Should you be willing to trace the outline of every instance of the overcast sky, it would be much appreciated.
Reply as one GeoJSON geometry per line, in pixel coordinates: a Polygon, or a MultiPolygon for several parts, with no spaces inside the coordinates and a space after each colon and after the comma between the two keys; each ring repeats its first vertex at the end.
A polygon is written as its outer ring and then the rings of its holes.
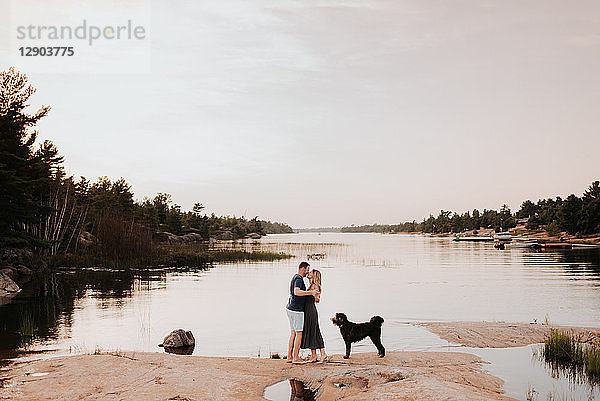
{"type": "MultiPolygon", "coordinates": [[[[127,178],[138,199],[166,191],[186,210],[201,201],[210,212],[283,221],[297,227],[397,222],[422,218],[443,208],[458,211],[500,207],[504,202],[517,209],[522,200],[581,192],[600,175],[600,3],[596,1],[471,1],[245,0],[138,2],[138,9],[96,8],[73,1],[62,0],[57,2],[39,1],[39,9],[49,25],[87,18],[105,24],[137,19],[147,25],[150,67],[128,74],[91,72],[67,73],[30,72],[6,45],[15,32],[6,32],[0,43],[0,68],[13,64],[27,73],[38,91],[31,103],[52,105],[51,114],[39,125],[40,137],[53,140],[64,155],[69,173],[94,179],[103,175],[127,178]]],[[[126,69],[117,56],[103,62],[126,69]]],[[[2,27],[10,26],[8,13],[2,13],[2,27]]],[[[12,2],[13,12],[25,2],[12,2]]]]}

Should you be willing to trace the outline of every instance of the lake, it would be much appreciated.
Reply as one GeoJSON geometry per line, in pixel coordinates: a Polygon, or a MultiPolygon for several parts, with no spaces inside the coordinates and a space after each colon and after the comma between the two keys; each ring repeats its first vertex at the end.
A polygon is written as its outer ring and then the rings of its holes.
{"type": "MultiPolygon", "coordinates": [[[[174,270],[118,272],[98,270],[65,271],[37,279],[8,305],[0,307],[0,357],[26,357],[113,350],[163,352],[157,346],[170,331],[177,328],[191,329],[196,339],[194,354],[212,356],[268,356],[273,353],[286,354],[289,329],[284,309],[288,296],[289,283],[300,261],[319,253],[320,259],[308,260],[312,267],[322,271],[323,292],[319,309],[321,326],[328,353],[343,353],[344,347],[339,331],[329,320],[336,312],[345,312],[351,321],[365,321],[375,314],[384,317],[382,341],[388,350],[453,350],[473,352],[492,362],[486,369],[507,381],[505,388],[508,395],[524,400],[529,386],[542,393],[590,395],[599,399],[598,391],[584,383],[576,384],[566,378],[552,378],[544,364],[531,361],[532,346],[511,350],[468,349],[455,347],[424,329],[410,324],[417,321],[479,321],[542,322],[546,320],[553,324],[600,327],[600,252],[590,251],[537,252],[521,249],[496,250],[491,243],[454,242],[449,238],[409,235],[318,233],[268,235],[260,240],[221,244],[217,246],[284,252],[295,255],[292,259],[274,262],[222,264],[203,271],[174,270]],[[531,383],[525,379],[530,376],[538,378],[531,383]]],[[[353,352],[372,352],[376,347],[367,341],[353,345],[353,352]]]]}

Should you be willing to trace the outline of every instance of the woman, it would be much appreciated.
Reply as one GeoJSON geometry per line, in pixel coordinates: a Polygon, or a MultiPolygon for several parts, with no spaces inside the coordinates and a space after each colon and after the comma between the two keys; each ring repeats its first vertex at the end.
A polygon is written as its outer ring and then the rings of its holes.
{"type": "Polygon", "coordinates": [[[311,357],[308,362],[324,362],[327,357],[324,347],[324,343],[319,326],[318,314],[315,303],[319,303],[322,290],[321,285],[321,275],[320,271],[312,269],[307,275],[310,283],[308,291],[314,290],[318,291],[315,296],[310,295],[305,297],[304,323],[302,340],[301,345],[301,349],[311,349],[311,357]],[[317,359],[317,348],[320,352],[321,359],[317,359]]]}

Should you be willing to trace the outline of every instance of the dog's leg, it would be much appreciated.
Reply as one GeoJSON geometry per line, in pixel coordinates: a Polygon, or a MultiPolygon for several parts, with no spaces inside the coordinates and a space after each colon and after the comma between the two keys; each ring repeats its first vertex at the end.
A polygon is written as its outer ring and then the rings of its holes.
{"type": "Polygon", "coordinates": [[[346,342],[346,354],[344,355],[344,359],[348,359],[350,355],[351,349],[351,342],[346,342]]]}
{"type": "Polygon", "coordinates": [[[380,334],[378,335],[369,336],[375,346],[377,347],[379,357],[384,357],[385,355],[385,349],[381,342],[380,338],[380,334]]]}

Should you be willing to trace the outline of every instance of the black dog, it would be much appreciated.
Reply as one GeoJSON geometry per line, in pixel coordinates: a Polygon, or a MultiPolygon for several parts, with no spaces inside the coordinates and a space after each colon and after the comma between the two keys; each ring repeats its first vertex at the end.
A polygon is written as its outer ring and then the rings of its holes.
{"type": "Polygon", "coordinates": [[[378,350],[379,357],[385,357],[385,349],[381,342],[381,329],[384,319],[379,316],[372,317],[369,322],[363,323],[354,323],[349,321],[344,313],[336,313],[335,317],[331,319],[334,325],[339,327],[346,346],[346,353],[344,356],[345,359],[349,358],[351,350],[351,345],[353,342],[357,342],[367,337],[369,337],[378,350]]]}

